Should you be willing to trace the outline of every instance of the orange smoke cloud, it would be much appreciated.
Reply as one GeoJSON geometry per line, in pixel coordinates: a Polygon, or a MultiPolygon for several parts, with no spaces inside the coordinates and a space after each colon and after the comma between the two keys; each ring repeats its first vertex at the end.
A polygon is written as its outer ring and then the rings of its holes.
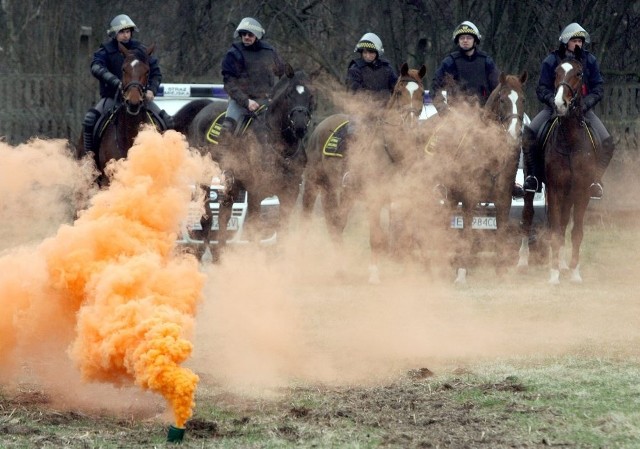
{"type": "MultiPolygon", "coordinates": [[[[62,225],[56,235],[46,240],[36,249],[35,256],[26,260],[36,260],[38,286],[30,284],[31,277],[26,262],[22,282],[0,278],[1,305],[7,313],[0,320],[0,356],[4,357],[23,337],[24,330],[18,330],[17,323],[26,321],[44,305],[54,303],[61,317],[75,317],[75,336],[70,337],[70,355],[87,381],[132,383],[161,394],[172,407],[177,425],[182,426],[191,415],[198,378],[192,371],[180,366],[192,353],[191,337],[197,303],[201,299],[205,278],[192,256],[178,254],[175,250],[176,231],[186,214],[191,195],[190,183],[202,173],[202,160],[189,152],[183,136],[175,132],[160,134],[150,129],[141,131],[126,160],[111,165],[113,176],[110,188],[94,195],[90,205],[72,225],[62,225]]],[[[0,267],[16,257],[14,251],[0,260],[0,267]]],[[[37,326],[28,332],[38,332],[37,326]]]]}

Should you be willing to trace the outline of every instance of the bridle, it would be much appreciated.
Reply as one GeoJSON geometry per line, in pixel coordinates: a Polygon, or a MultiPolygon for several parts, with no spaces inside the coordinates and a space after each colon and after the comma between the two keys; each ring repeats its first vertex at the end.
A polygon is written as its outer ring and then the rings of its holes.
{"type": "Polygon", "coordinates": [[[147,89],[146,85],[149,72],[149,65],[144,64],[146,71],[137,79],[131,80],[122,86],[121,91],[122,97],[128,114],[133,115],[138,115],[143,108],[145,95],[147,89]],[[137,90],[142,100],[139,104],[133,105],[128,101],[130,95],[129,92],[133,89],[137,90]]]}
{"type": "Polygon", "coordinates": [[[414,119],[417,121],[422,111],[422,93],[424,92],[424,88],[421,82],[413,77],[411,76],[405,75],[399,78],[394,89],[393,96],[389,104],[388,110],[389,109],[396,105],[401,117],[402,123],[405,123],[409,118],[414,119]],[[402,98],[402,89],[408,89],[410,94],[408,104],[398,104],[398,98],[402,98]],[[412,92],[406,87],[411,83],[416,83],[416,89],[412,92]],[[416,101],[420,105],[417,107],[413,106],[416,101]],[[418,95],[416,100],[415,94],[418,95]]]}
{"type": "Polygon", "coordinates": [[[583,72],[581,67],[572,64],[573,68],[565,74],[564,78],[560,81],[556,87],[556,93],[559,88],[563,86],[567,88],[571,94],[571,98],[568,103],[568,110],[575,110],[577,106],[577,102],[581,95],[582,87],[584,83],[583,76],[583,72]],[[570,75],[578,79],[578,83],[575,89],[567,80],[570,75]],[[574,70],[578,70],[578,73],[574,74],[574,70]]]}

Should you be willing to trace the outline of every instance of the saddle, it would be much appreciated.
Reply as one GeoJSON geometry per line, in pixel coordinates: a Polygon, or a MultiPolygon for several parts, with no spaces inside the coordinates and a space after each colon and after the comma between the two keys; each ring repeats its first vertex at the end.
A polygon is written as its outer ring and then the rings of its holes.
{"type": "MultiPolygon", "coordinates": [[[[217,116],[216,116],[206,132],[206,140],[213,144],[219,144],[221,134],[223,127],[223,123],[226,117],[226,111],[224,111],[217,116]]],[[[233,136],[244,136],[255,118],[267,111],[267,105],[261,105],[255,112],[249,115],[245,116],[243,120],[239,122],[233,132],[233,136]]]]}
{"type": "MultiPolygon", "coordinates": [[[[536,142],[537,148],[541,149],[535,152],[535,157],[536,171],[541,174],[541,181],[544,182],[544,153],[543,149],[552,131],[558,124],[559,117],[553,115],[541,128],[538,133],[536,142]]],[[[585,120],[584,124],[596,154],[600,152],[602,147],[602,142],[600,137],[594,130],[589,121],[585,120]]]]}
{"type": "MultiPolygon", "coordinates": [[[[117,114],[122,107],[124,107],[124,103],[116,103],[113,107],[101,114],[96,121],[93,131],[93,135],[95,146],[99,146],[100,140],[110,123],[114,122],[117,114]]],[[[147,108],[145,108],[143,113],[147,115],[149,122],[153,124],[158,131],[162,131],[168,129],[168,125],[164,119],[147,108]]]]}
{"type": "Polygon", "coordinates": [[[322,150],[323,156],[334,157],[345,157],[346,142],[349,132],[349,125],[350,121],[346,120],[338,125],[329,135],[323,146],[322,150]]]}

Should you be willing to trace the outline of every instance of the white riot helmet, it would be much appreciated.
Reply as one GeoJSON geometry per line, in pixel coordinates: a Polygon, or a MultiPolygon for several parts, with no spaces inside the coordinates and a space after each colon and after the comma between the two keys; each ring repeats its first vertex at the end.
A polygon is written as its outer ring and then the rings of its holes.
{"type": "Polygon", "coordinates": [[[110,27],[107,31],[108,36],[111,38],[115,38],[116,34],[120,31],[124,29],[131,29],[137,32],[138,28],[128,15],[120,14],[113,18],[110,23],[110,27]]]}
{"type": "Polygon", "coordinates": [[[360,52],[364,49],[367,49],[376,51],[380,57],[384,52],[383,46],[380,38],[376,34],[372,33],[365,33],[361,38],[355,47],[354,52],[360,52]]]}
{"type": "Polygon", "coordinates": [[[246,31],[254,34],[258,39],[262,39],[266,31],[262,26],[256,19],[249,17],[244,17],[241,21],[234,33],[234,38],[238,38],[240,31],[246,31]]]}
{"type": "Polygon", "coordinates": [[[479,43],[482,37],[477,27],[472,22],[468,21],[464,21],[457,26],[454,31],[452,37],[455,45],[457,44],[458,36],[465,34],[474,36],[477,44],[479,43]]]}
{"type": "Polygon", "coordinates": [[[559,37],[559,41],[565,45],[573,38],[581,38],[586,44],[590,43],[590,37],[588,32],[581,26],[577,23],[571,23],[564,28],[559,37]]]}

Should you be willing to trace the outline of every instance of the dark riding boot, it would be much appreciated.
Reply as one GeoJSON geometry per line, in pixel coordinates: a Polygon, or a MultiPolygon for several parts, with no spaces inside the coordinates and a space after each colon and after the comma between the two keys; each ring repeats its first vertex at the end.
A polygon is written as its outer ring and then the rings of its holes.
{"type": "Polygon", "coordinates": [[[536,154],[538,150],[537,145],[537,137],[535,132],[527,126],[525,126],[522,135],[522,143],[525,178],[523,187],[526,192],[537,192],[540,186],[536,168],[536,154]]]}
{"type": "Polygon", "coordinates": [[[229,145],[231,138],[235,135],[236,129],[236,125],[237,125],[235,120],[231,118],[225,117],[225,118],[220,129],[220,133],[218,137],[218,144],[223,145],[229,145]]]}
{"type": "Polygon", "coordinates": [[[595,180],[590,186],[589,190],[591,199],[601,199],[603,195],[602,178],[612,158],[615,149],[615,145],[611,136],[602,142],[601,148],[597,155],[595,180]]]}
{"type": "Polygon", "coordinates": [[[165,130],[174,129],[175,125],[172,115],[168,114],[163,108],[159,113],[160,118],[162,119],[165,125],[165,130]]]}
{"type": "Polygon", "coordinates": [[[90,109],[86,114],[83,121],[83,148],[84,152],[80,157],[87,153],[91,151],[95,152],[94,141],[94,128],[98,118],[100,114],[96,109],[90,109]]]}

